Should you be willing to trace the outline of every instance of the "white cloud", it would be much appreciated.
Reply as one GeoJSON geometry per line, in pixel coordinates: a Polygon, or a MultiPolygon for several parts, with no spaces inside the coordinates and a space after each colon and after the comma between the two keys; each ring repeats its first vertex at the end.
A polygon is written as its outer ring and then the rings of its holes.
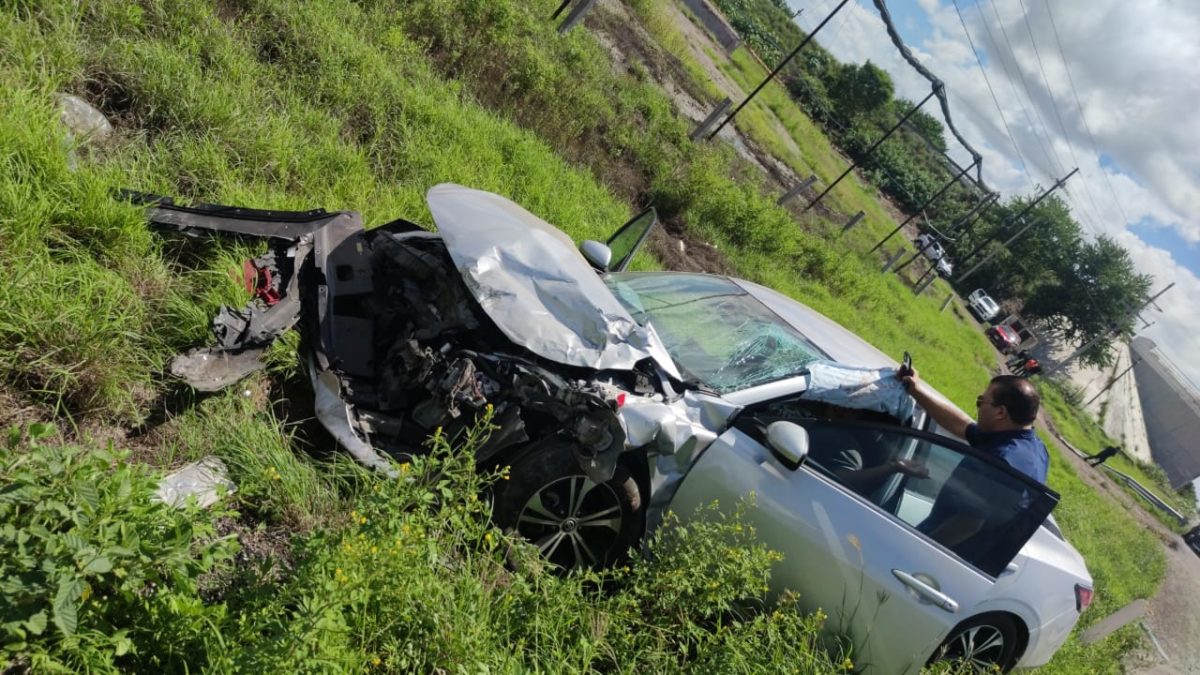
{"type": "MultiPolygon", "coordinates": [[[[1147,333],[1196,382],[1200,382],[1200,307],[1200,279],[1176,262],[1170,252],[1147,245],[1129,231],[1129,226],[1147,219],[1171,229],[1188,242],[1200,242],[1200,38],[1200,4],[1190,0],[1148,0],[1138,3],[1115,0],[958,0],[975,46],[984,53],[987,75],[1021,155],[1015,151],[950,0],[890,0],[891,14],[924,14],[929,26],[910,47],[918,59],[947,83],[955,124],[984,157],[984,179],[1005,195],[1032,193],[1033,185],[1048,186],[1073,165],[1080,169],[1062,194],[1087,232],[1114,236],[1128,248],[1139,270],[1155,275],[1155,292],[1170,282],[1177,284],[1159,303],[1163,310],[1147,333]]],[[[899,56],[870,0],[854,0],[817,38],[842,61],[871,61],[891,72],[899,95],[918,101],[929,91],[929,84],[899,56]]],[[[800,24],[810,30],[833,8],[832,3],[804,12],[800,24]]],[[[952,151],[961,164],[971,161],[964,150],[952,151]]],[[[907,20],[901,33],[914,34],[907,20]]]]}

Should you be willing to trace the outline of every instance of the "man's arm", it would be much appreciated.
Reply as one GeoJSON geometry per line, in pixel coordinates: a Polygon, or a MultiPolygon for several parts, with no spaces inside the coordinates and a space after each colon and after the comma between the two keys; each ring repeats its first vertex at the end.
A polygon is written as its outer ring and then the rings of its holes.
{"type": "Polygon", "coordinates": [[[840,468],[834,471],[838,478],[851,487],[861,491],[870,489],[895,473],[902,473],[920,478],[928,477],[929,473],[923,464],[907,459],[889,460],[873,467],[855,469],[849,468],[840,468]]]}
{"type": "Polygon", "coordinates": [[[900,377],[909,393],[916,401],[934,420],[941,427],[956,436],[965,440],[965,434],[967,426],[974,423],[972,419],[939,397],[935,397],[924,383],[919,378],[917,371],[913,370],[912,374],[900,377]]]}

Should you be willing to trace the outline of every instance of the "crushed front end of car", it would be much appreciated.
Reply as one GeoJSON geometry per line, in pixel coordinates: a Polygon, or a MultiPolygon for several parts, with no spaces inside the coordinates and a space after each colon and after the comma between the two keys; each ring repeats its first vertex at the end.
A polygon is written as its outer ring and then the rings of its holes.
{"type": "Polygon", "coordinates": [[[440,231],[434,233],[401,219],[367,230],[357,212],[271,211],[205,204],[182,206],[165,197],[126,192],[123,197],[146,207],[150,223],[189,235],[214,234],[266,239],[268,250],[242,269],[252,300],[243,308],[223,307],[212,322],[214,342],[176,357],[169,370],[200,391],[216,391],[265,366],[262,357],[271,342],[293,327],[301,333],[301,351],[314,387],[316,415],[324,427],[361,463],[390,473],[392,462],[423,451],[425,439],[439,430],[452,437],[490,416],[494,431],[474,450],[480,467],[512,466],[513,479],[498,487],[496,520],[530,538],[553,560],[561,547],[577,554],[559,564],[605,564],[619,557],[644,531],[651,474],[643,448],[663,435],[665,446],[695,445],[674,364],[651,329],[636,324],[565,235],[513,203],[492,194],[444,184],[429,191],[429,205],[440,231]],[[634,443],[628,439],[620,408],[636,400],[658,404],[649,409],[640,405],[634,443]],[[600,545],[571,535],[576,527],[613,531],[600,545]],[[651,409],[673,420],[668,434],[644,413],[651,409]],[[524,526],[556,523],[550,535],[522,531],[524,526]],[[679,411],[661,402],[674,398],[679,411]]]}

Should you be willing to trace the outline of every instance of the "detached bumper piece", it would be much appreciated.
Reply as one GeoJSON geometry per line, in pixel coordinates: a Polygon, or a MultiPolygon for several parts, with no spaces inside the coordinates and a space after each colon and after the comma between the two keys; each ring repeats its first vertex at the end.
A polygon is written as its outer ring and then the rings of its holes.
{"type": "Polygon", "coordinates": [[[223,306],[213,320],[214,346],[195,349],[176,357],[169,366],[170,372],[198,390],[209,392],[219,390],[266,366],[261,357],[271,342],[298,323],[304,303],[300,287],[302,277],[312,273],[313,248],[321,244],[324,253],[337,257],[328,244],[332,239],[342,243],[351,235],[362,231],[361,220],[357,213],[348,212],[263,210],[213,204],[177,205],[172,198],[132,191],[122,191],[119,196],[133,203],[147,206],[147,219],[152,225],[191,236],[217,235],[266,239],[270,249],[263,255],[245,264],[243,274],[247,288],[254,296],[250,303],[239,309],[223,306]]]}

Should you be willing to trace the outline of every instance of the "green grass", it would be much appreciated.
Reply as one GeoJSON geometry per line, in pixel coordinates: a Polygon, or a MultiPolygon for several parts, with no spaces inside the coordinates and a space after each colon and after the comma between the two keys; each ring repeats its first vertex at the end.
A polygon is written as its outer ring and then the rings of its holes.
{"type": "MultiPolygon", "coordinates": [[[[359,209],[370,224],[402,216],[430,225],[422,194],[435,183],[452,181],[505,194],[576,238],[602,238],[641,206],[650,203],[691,237],[716,244],[740,276],[780,289],[844,324],[895,358],[910,350],[923,376],[966,410],[994,366],[994,353],[972,323],[928,295],[917,297],[894,275],[879,275],[876,261],[857,254],[883,224],[873,222],[839,241],[775,205],[772,189],[720,144],[691,144],[688,125],[653,84],[611,72],[608,53],[583,29],[559,39],[544,18],[557,3],[465,0],[409,3],[263,0],[248,3],[96,2],[81,6],[67,1],[17,4],[0,13],[0,279],[0,386],[86,442],[91,429],[111,439],[160,416],[175,387],[162,374],[169,356],[206,340],[208,320],[221,303],[240,304],[245,296],[228,273],[250,249],[216,242],[183,242],[149,233],[139,210],[111,199],[112,189],[130,187],[199,200],[273,208],[359,209]],[[100,105],[116,121],[117,135],[103,146],[77,146],[76,169],[66,159],[67,138],[57,124],[53,94],[73,91],[100,105]]],[[[310,555],[282,592],[291,606],[245,596],[220,621],[245,621],[241,629],[222,624],[211,639],[245,638],[235,644],[248,663],[273,655],[288,664],[324,645],[330,664],[358,668],[379,657],[395,668],[484,664],[495,669],[558,668],[565,663],[623,670],[680,668],[665,654],[694,654],[697,667],[750,670],[798,668],[788,647],[811,640],[811,619],[791,616],[782,629],[766,614],[754,614],[723,634],[700,615],[722,605],[696,601],[694,613],[656,624],[650,642],[604,630],[610,615],[632,626],[661,620],[597,600],[583,584],[556,591],[544,576],[509,595],[479,523],[423,540],[425,571],[412,582],[452,608],[433,624],[437,656],[386,639],[388,603],[421,603],[382,586],[341,605],[337,569],[374,589],[395,568],[371,566],[370,547],[343,558],[347,524],[375,499],[351,468],[309,454],[319,442],[283,404],[304,376],[288,363],[294,343],[273,353],[274,373],[251,379],[248,396],[233,392],[168,408],[167,421],[139,442],[138,452],[160,466],[213,453],[224,458],[240,488],[235,502],[249,521],[300,533],[295,544],[310,555]],[[512,617],[513,607],[535,608],[548,607],[512,634],[489,633],[480,618],[512,617]],[[470,577],[435,573],[477,553],[483,560],[470,577]],[[605,660],[625,652],[646,654],[623,665],[605,660]],[[469,608],[495,602],[483,614],[467,616],[469,608]],[[516,648],[524,661],[504,660],[516,648]]],[[[1154,583],[1122,579],[1135,566],[1152,571],[1162,564],[1131,522],[1057,464],[1051,482],[1065,495],[1060,520],[1114,600],[1151,592],[1154,583]]],[[[807,121],[780,105],[776,115],[803,137],[801,162],[829,161],[828,145],[807,121]]],[[[871,206],[870,195],[846,182],[837,192],[849,212],[871,206]]],[[[1098,663],[1076,649],[1059,659],[1059,672],[1087,672],[1098,663]]],[[[664,597],[681,589],[653,586],[655,567],[633,567],[645,587],[664,597]]],[[[811,673],[835,670],[841,659],[812,649],[811,673]]],[[[228,646],[199,639],[190,648],[214,658],[228,646]]],[[[441,511],[414,513],[427,526],[441,511]]],[[[1100,605],[1087,622],[1120,605],[1100,605]]],[[[398,515],[389,528],[417,525],[398,515]]]]}
{"type": "MultiPolygon", "coordinates": [[[[1165,562],[1160,541],[1111,500],[1089,488],[1076,477],[1069,464],[1052,450],[1048,484],[1063,496],[1054,514],[1063,532],[1084,557],[1095,583],[1096,596],[1092,607],[1084,614],[1074,635],[1043,671],[1051,673],[1120,673],[1120,656],[1129,650],[1137,648],[1142,638],[1135,623],[1123,628],[1099,643],[1085,646],[1078,642],[1079,632],[1136,599],[1152,597],[1165,573],[1165,562]]],[[[1044,439],[1049,447],[1054,447],[1050,439],[1044,439]]]]}
{"type": "MultiPolygon", "coordinates": [[[[771,81],[738,116],[735,125],[756,143],[788,166],[802,178],[815,174],[819,178],[818,190],[831,183],[849,166],[848,160],[838,153],[818,126],[801,111],[787,90],[777,81],[771,81]],[[785,142],[781,137],[781,131],[793,142],[785,142]]],[[[824,200],[825,205],[847,218],[861,209],[867,215],[848,238],[856,250],[866,251],[895,226],[892,219],[882,207],[873,186],[864,184],[853,173],[841,182],[824,200]]],[[[708,57],[720,70],[740,87],[743,96],[759,85],[770,70],[750,54],[747,47],[741,47],[730,56],[705,50],[708,57]]],[[[675,45],[683,41],[677,28],[666,21],[650,21],[647,27],[658,41],[667,45],[675,45]]],[[[690,49],[672,49],[671,53],[680,59],[689,73],[708,82],[703,69],[690,55],[690,49]]],[[[904,239],[892,239],[891,250],[904,243],[904,239]]],[[[643,11],[638,16],[654,16],[652,11],[643,11]]],[[[713,92],[711,97],[717,101],[723,95],[713,92]]],[[[829,224],[839,229],[845,221],[829,224]]],[[[734,97],[734,104],[740,103],[741,97],[734,97]]]]}

